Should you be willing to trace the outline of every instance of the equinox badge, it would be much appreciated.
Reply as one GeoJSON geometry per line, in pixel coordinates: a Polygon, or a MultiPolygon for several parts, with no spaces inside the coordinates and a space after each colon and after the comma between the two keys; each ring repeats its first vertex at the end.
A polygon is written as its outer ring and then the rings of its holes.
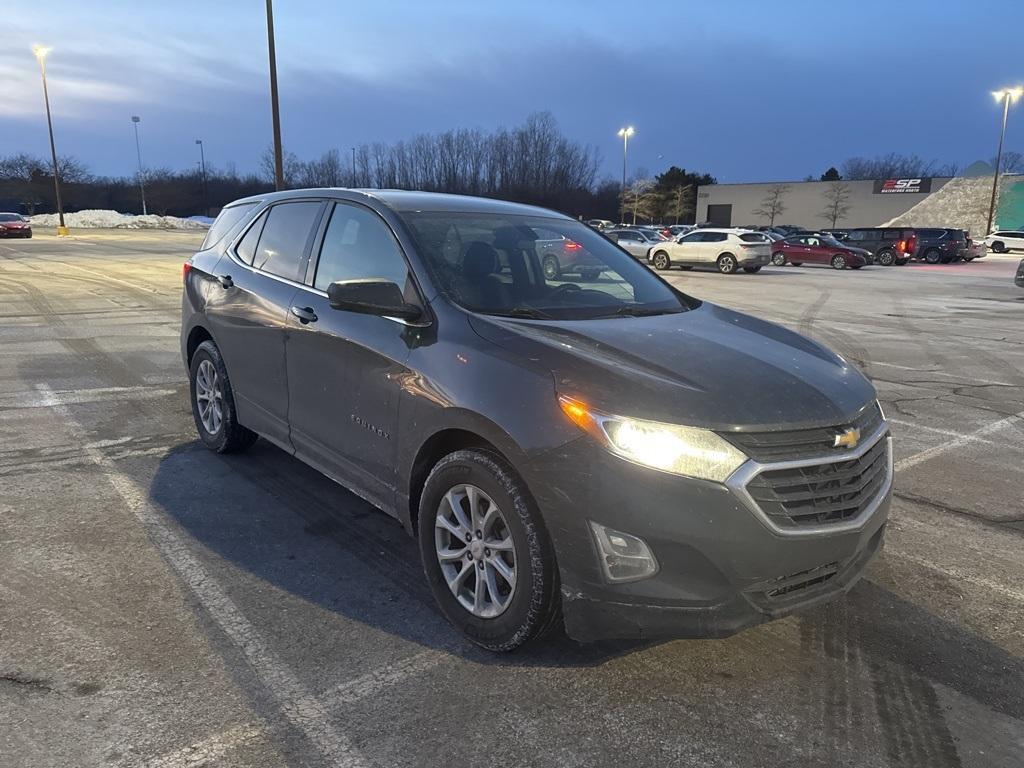
{"type": "Polygon", "coordinates": [[[848,428],[840,434],[834,436],[834,448],[843,448],[852,449],[856,447],[860,439],[861,434],[859,429],[855,428],[848,428]]]}

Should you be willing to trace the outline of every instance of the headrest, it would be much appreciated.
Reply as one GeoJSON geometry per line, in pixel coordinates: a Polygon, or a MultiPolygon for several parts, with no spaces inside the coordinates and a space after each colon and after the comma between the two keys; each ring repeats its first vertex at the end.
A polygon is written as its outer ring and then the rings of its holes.
{"type": "Polygon", "coordinates": [[[497,251],[491,246],[481,241],[474,241],[467,248],[464,256],[462,270],[465,277],[469,279],[478,279],[499,271],[499,259],[497,251]]]}

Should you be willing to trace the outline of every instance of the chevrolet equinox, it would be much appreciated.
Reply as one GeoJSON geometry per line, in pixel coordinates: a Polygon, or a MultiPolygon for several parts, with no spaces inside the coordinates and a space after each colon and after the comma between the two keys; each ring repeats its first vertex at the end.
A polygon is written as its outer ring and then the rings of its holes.
{"type": "Polygon", "coordinates": [[[841,595],[851,587],[882,543],[893,477],[891,439],[873,387],[856,368],[818,343],[772,323],[684,295],[584,223],[541,208],[486,199],[403,191],[321,189],[283,192],[238,201],[223,209],[198,252],[184,266],[181,349],[190,376],[192,409],[200,439],[214,452],[240,452],[262,436],[393,516],[417,539],[425,576],[443,614],[473,641],[493,651],[509,651],[559,625],[576,640],[723,636],[841,595]],[[597,274],[554,274],[542,265],[537,244],[554,240],[575,242],[597,274]]]}

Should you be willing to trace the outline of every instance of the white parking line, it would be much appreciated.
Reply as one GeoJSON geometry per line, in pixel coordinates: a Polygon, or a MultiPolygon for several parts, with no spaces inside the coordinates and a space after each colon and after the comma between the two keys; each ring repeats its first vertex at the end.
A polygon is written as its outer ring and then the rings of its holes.
{"type": "Polygon", "coordinates": [[[1024,419],[1024,410],[983,427],[970,433],[966,433],[944,443],[925,450],[902,459],[895,464],[895,471],[902,471],[942,454],[960,447],[981,437],[1001,430],[1014,424],[1020,422],[1024,419]]]}
{"type": "MultiPolygon", "coordinates": [[[[239,649],[252,669],[287,720],[314,745],[330,765],[342,768],[356,768],[366,765],[361,756],[345,736],[334,725],[321,701],[308,691],[294,672],[281,661],[240,610],[192,553],[183,538],[149,502],[145,490],[141,488],[98,449],[86,446],[82,450],[102,472],[126,505],[145,528],[153,542],[166,560],[225,634],[239,649]]],[[[61,417],[66,428],[84,442],[87,433],[49,386],[41,384],[36,387],[40,394],[61,417]]]]}
{"type": "Polygon", "coordinates": [[[917,555],[896,551],[888,547],[885,550],[885,557],[895,557],[921,566],[940,573],[951,578],[960,580],[1001,594],[1016,601],[1024,603],[1024,592],[986,578],[966,573],[956,568],[940,565],[917,555]]]}
{"type": "Polygon", "coordinates": [[[402,660],[389,667],[371,672],[341,684],[323,694],[321,698],[327,706],[337,706],[351,703],[376,693],[409,677],[423,672],[437,665],[449,657],[440,651],[427,650],[402,660]]]}
{"type": "Polygon", "coordinates": [[[214,765],[231,750],[264,735],[262,729],[253,724],[239,726],[217,734],[202,741],[151,759],[147,759],[135,764],[149,768],[196,768],[214,765]]]}
{"type": "MultiPolygon", "coordinates": [[[[866,367],[881,366],[886,367],[934,376],[941,376],[951,378],[963,379],[966,377],[938,370],[922,369],[895,364],[875,361],[870,361],[866,367]]],[[[1024,387],[1024,384],[1016,384],[1004,382],[971,377],[969,381],[956,385],[959,386],[970,386],[977,383],[1013,387],[1017,386],[1024,387]]]]}

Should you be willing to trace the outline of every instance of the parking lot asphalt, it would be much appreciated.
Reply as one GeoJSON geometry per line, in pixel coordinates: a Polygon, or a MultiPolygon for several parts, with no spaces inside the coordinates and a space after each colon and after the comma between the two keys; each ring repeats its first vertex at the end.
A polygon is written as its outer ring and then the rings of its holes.
{"type": "Polygon", "coordinates": [[[78,231],[65,240],[43,231],[32,241],[0,241],[0,760],[3,766],[558,766],[1021,766],[1024,762],[1024,384],[1024,293],[1011,282],[1018,257],[990,257],[972,264],[835,271],[825,268],[767,268],[755,276],[673,271],[668,279],[693,295],[783,323],[835,348],[874,379],[896,438],[896,494],[885,549],[846,599],[721,640],[581,647],[563,637],[500,658],[462,642],[435,609],[422,579],[415,545],[391,519],[264,441],[242,456],[215,456],[196,442],[178,346],[181,266],[202,235],[176,232],[78,231]]]}

